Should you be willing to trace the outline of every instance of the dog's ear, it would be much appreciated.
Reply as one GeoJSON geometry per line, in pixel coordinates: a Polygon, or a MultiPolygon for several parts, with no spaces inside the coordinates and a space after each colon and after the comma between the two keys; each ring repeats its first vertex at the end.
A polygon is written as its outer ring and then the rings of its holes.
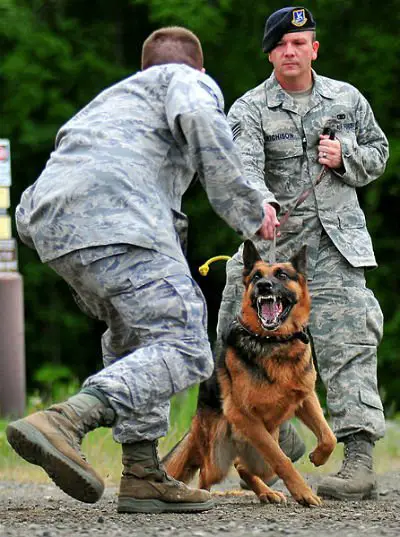
{"type": "Polygon", "coordinates": [[[293,255],[290,261],[296,271],[304,275],[305,277],[307,274],[307,245],[303,245],[302,247],[297,254],[293,255]]]}
{"type": "Polygon", "coordinates": [[[243,254],[244,272],[249,273],[253,267],[256,262],[261,260],[261,257],[258,252],[255,246],[251,240],[245,240],[243,248],[243,254]]]}

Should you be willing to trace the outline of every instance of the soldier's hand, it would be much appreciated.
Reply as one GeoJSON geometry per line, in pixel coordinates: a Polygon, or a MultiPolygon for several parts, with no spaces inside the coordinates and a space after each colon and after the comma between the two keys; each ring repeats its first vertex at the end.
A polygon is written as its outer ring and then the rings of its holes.
{"type": "Polygon", "coordinates": [[[269,204],[265,204],[264,207],[265,216],[261,227],[257,232],[260,237],[266,240],[273,240],[275,231],[275,228],[279,227],[280,223],[276,215],[276,211],[273,205],[269,204]]]}
{"type": "Polygon", "coordinates": [[[320,164],[335,169],[341,168],[343,164],[342,157],[342,151],[340,141],[336,138],[333,140],[330,139],[328,135],[320,135],[320,142],[318,146],[318,160],[320,164]]]}

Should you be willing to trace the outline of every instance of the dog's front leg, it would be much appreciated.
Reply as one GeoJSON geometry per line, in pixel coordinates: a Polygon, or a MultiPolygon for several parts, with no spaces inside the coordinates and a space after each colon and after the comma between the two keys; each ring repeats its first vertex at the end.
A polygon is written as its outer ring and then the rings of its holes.
{"type": "Polygon", "coordinates": [[[278,491],[273,490],[259,477],[250,472],[247,467],[245,463],[238,457],[234,462],[235,469],[236,469],[239,475],[246,483],[251,490],[253,490],[262,503],[286,503],[286,498],[284,494],[278,491]]]}
{"type": "Polygon", "coordinates": [[[301,404],[296,411],[296,416],[313,432],[317,439],[318,444],[314,451],[309,456],[312,463],[316,466],[322,465],[326,462],[336,446],[337,441],[325,418],[320,404],[316,392],[312,392],[301,404]]]}
{"type": "Polygon", "coordinates": [[[262,420],[244,413],[234,405],[230,405],[228,401],[224,401],[224,412],[226,417],[233,427],[257,449],[264,459],[273,469],[278,476],[284,480],[286,486],[296,501],[303,505],[310,506],[318,506],[322,504],[321,499],[316,495],[313,492],[296,469],[290,459],[283,453],[278,444],[270,433],[266,429],[262,420]]]}

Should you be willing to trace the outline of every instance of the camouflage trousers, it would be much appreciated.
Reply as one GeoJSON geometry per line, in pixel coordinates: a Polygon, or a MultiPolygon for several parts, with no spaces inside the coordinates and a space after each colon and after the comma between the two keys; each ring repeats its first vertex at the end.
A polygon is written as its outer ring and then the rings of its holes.
{"type": "Polygon", "coordinates": [[[85,313],[105,322],[108,328],[102,337],[102,346],[104,369],[85,380],[84,387],[95,387],[105,394],[117,416],[113,432],[116,441],[122,443],[158,439],[168,432],[170,397],[207,378],[212,374],[213,366],[212,354],[207,334],[207,312],[204,298],[195,281],[191,277],[185,258],[180,262],[156,252],[127,245],[115,245],[78,250],[53,261],[49,264],[70,286],[78,304],[85,313]]]}
{"type": "MultiPolygon", "coordinates": [[[[377,348],[382,337],[383,325],[383,316],[378,302],[366,285],[364,268],[353,268],[334,246],[328,236],[323,232],[320,241],[317,260],[313,277],[308,283],[312,299],[312,305],[309,328],[319,374],[327,390],[327,404],[332,428],[339,440],[345,436],[360,431],[367,431],[376,439],[383,437],[385,432],[385,422],[382,405],[377,386],[377,348]]],[[[243,267],[241,256],[237,252],[227,264],[227,281],[223,293],[218,319],[217,338],[225,331],[233,317],[239,312],[242,291],[241,274],[243,267]]]]}

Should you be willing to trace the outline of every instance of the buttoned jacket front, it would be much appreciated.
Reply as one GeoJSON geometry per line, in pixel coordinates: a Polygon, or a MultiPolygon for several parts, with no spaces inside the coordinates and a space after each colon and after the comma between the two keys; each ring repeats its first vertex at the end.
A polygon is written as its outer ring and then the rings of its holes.
{"type": "MultiPolygon", "coordinates": [[[[319,240],[323,228],[341,253],[353,267],[374,267],[376,263],[371,240],[366,224],[365,216],[359,204],[356,188],[366,185],[381,175],[384,171],[388,155],[388,141],[376,121],[370,106],[360,92],[350,84],[320,76],[313,72],[314,84],[308,105],[306,109],[281,88],[273,74],[262,84],[246,93],[234,103],[228,115],[236,143],[239,147],[246,174],[253,181],[266,186],[273,195],[282,216],[287,210],[291,210],[304,191],[311,188],[311,194],[293,211],[277,242],[277,254],[286,259],[304,243],[309,244],[309,268],[311,272],[317,255],[319,240]],[[318,159],[319,136],[326,125],[333,126],[342,149],[343,168],[338,171],[328,169],[319,185],[313,186],[322,169],[318,159]]],[[[260,242],[259,247],[265,252],[268,248],[268,244],[260,242]]]]}

